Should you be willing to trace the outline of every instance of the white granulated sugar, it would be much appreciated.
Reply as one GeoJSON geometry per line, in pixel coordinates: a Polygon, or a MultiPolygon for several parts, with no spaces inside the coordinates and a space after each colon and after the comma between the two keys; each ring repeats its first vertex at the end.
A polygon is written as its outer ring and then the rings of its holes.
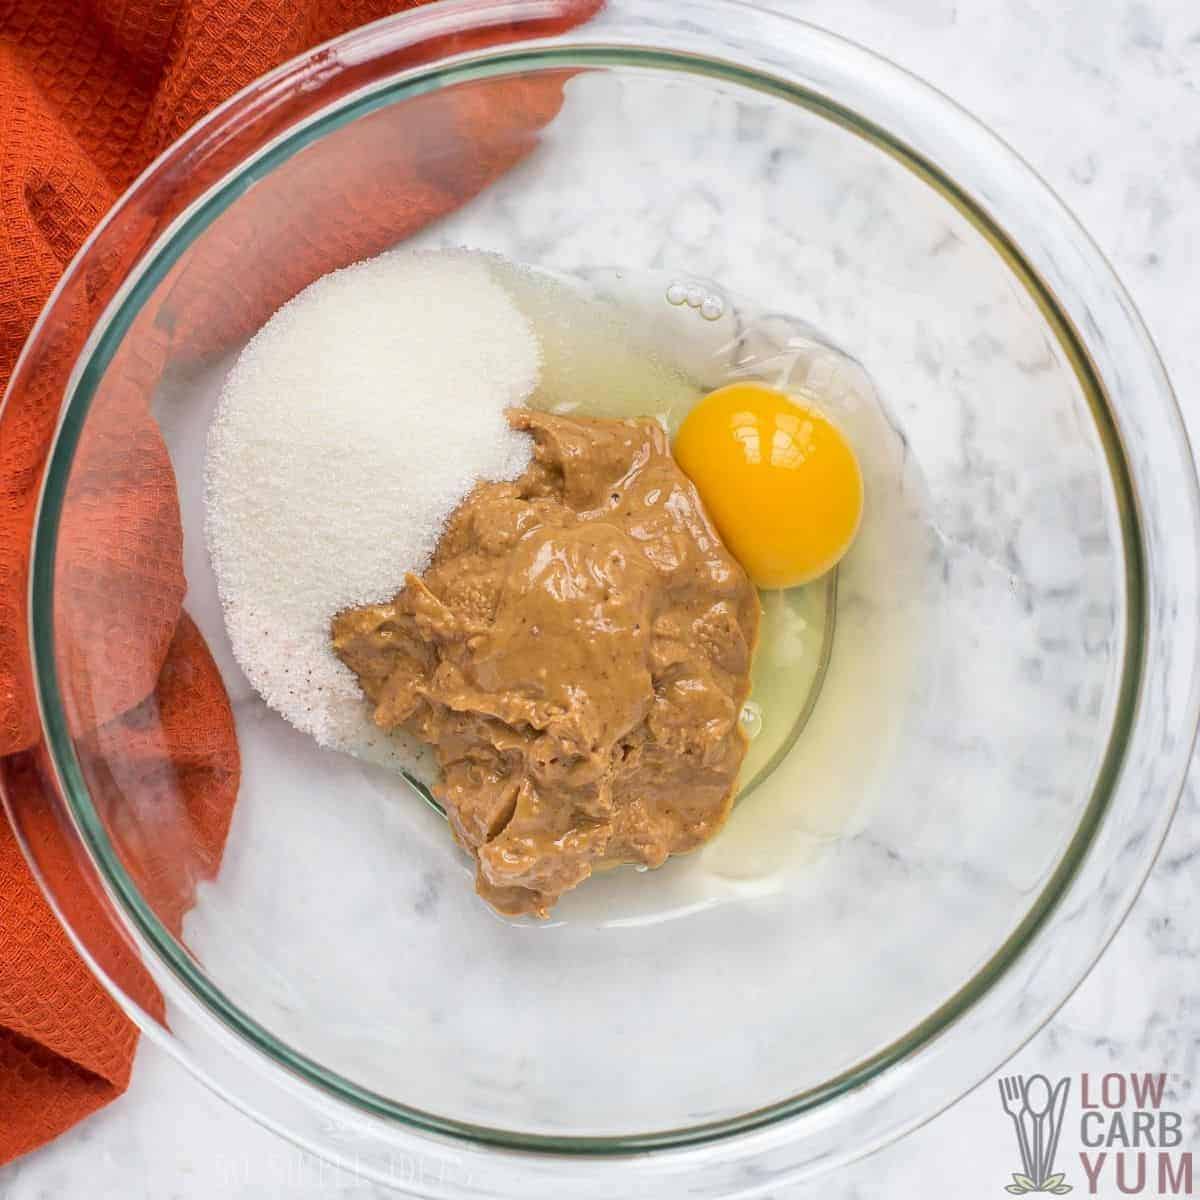
{"type": "Polygon", "coordinates": [[[320,743],[393,767],[422,767],[416,741],[377,729],[352,672],[335,657],[330,644],[330,619],[345,607],[389,600],[403,584],[405,572],[424,570],[449,515],[479,479],[514,479],[530,462],[529,438],[508,429],[503,410],[526,401],[538,383],[539,347],[531,326],[489,270],[487,258],[465,252],[390,252],[317,280],[273,316],[244,349],[226,382],[209,435],[206,466],[207,538],[235,657],[265,702],[320,743]]]}

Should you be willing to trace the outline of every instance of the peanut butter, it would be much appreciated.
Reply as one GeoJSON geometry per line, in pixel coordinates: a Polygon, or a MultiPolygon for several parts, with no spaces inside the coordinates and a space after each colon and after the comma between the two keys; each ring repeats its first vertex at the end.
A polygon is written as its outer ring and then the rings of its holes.
{"type": "Polygon", "coordinates": [[[759,613],[757,596],[745,573],[721,543],[693,487],[672,458],[664,431],[652,420],[574,419],[522,410],[509,412],[510,424],[534,436],[534,462],[516,482],[479,484],[453,514],[424,576],[410,575],[392,602],[344,611],[332,621],[334,651],[356,674],[382,728],[403,727],[433,746],[442,772],[435,792],[460,843],[477,859],[477,891],[501,913],[546,915],[559,897],[601,867],[625,862],[658,867],[670,854],[696,849],[725,821],[746,747],[738,717],[746,697],[759,613]]]}

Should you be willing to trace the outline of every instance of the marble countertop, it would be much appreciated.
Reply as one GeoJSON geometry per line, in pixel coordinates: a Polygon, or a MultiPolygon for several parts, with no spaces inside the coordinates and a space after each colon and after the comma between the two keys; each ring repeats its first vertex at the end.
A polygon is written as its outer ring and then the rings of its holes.
{"type": "MultiPolygon", "coordinates": [[[[1159,343],[1194,439],[1200,436],[1200,361],[1195,352],[1200,244],[1200,10],[1191,0],[826,0],[775,0],[772,6],[840,33],[888,56],[939,87],[1002,135],[1058,190],[1113,261],[1159,343]]],[[[306,1155],[226,1106],[153,1046],[143,1044],[128,1095],[54,1144],[0,1171],[0,1200],[164,1200],[344,1197],[348,1200],[383,1200],[390,1194],[306,1155]]],[[[1166,1074],[1162,1109],[1179,1113],[1180,1138],[1170,1170],[1179,1169],[1181,1152],[1200,1147],[1200,924],[1195,920],[1200,843],[1198,777],[1194,770],[1175,824],[1143,894],[1105,956],[1057,1017],[1004,1069],[1003,1074],[1087,1075],[1096,1089],[1105,1074],[1166,1074]]],[[[1001,1122],[995,1081],[989,1081],[916,1133],[814,1185],[777,1192],[774,1200],[921,1197],[953,1186],[954,1195],[998,1195],[1015,1167],[1011,1133],[1001,1122]]],[[[1061,1159],[1078,1196],[1090,1193],[1079,1159],[1079,1122],[1065,1129],[1061,1159]]],[[[1144,1195],[1161,1195],[1157,1149],[1147,1150],[1144,1195]]],[[[1095,1194],[1118,1195],[1113,1159],[1099,1178],[1095,1194]]],[[[1136,1183],[1136,1153],[1126,1153],[1126,1188],[1136,1183]]],[[[1200,1155],[1193,1187],[1200,1193],[1200,1155]]]]}

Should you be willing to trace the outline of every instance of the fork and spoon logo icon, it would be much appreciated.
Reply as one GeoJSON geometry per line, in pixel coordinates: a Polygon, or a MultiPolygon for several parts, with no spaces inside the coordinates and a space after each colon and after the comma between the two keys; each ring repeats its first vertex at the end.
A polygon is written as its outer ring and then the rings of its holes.
{"type": "Polygon", "coordinates": [[[1022,1171],[1013,1175],[1005,1190],[1014,1195],[1037,1192],[1064,1195],[1073,1188],[1064,1182],[1064,1173],[1054,1173],[1054,1162],[1061,1134],[1070,1079],[1063,1076],[1053,1088],[1045,1076],[1038,1074],[1028,1077],[1010,1076],[999,1079],[1002,1107],[1013,1123],[1022,1161],[1022,1171]]]}

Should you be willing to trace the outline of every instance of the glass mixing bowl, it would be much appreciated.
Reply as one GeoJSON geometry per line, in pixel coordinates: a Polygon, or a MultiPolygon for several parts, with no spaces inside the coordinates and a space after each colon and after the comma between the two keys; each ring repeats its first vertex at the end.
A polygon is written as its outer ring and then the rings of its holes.
{"type": "MultiPolygon", "coordinates": [[[[743,1196],[814,1174],[912,1128],[980,1081],[1040,1027],[1094,963],[1130,905],[1171,819],[1197,725],[1197,490],[1190,450],[1161,365],[1132,305],[1096,248],[1029,167],[945,98],[869,53],[783,16],[723,0],[614,0],[595,16],[564,0],[472,0],[431,6],[357,31],[267,76],[192,130],[137,181],[72,263],[23,352],[11,394],[60,410],[31,552],[30,630],[45,743],[5,766],[7,806],[33,867],[80,950],[141,1027],[239,1107],[319,1153],[421,1197],[743,1196]],[[245,338],[316,272],[398,243],[480,246],[557,273],[624,270],[703,280],[822,329],[869,370],[921,477],[928,538],[875,545],[923,588],[912,642],[899,624],[892,648],[912,667],[901,687],[889,662],[863,662],[839,622],[823,692],[799,745],[826,747],[825,769],[771,794],[779,841],[771,863],[720,872],[695,901],[627,908],[630,894],[687,896],[703,857],[595,883],[600,900],[544,925],[499,920],[476,899],[445,825],[397,776],[318,749],[263,707],[231,658],[202,536],[202,445],[223,374],[245,338]],[[105,740],[113,678],[129,676],[175,613],[145,613],[146,581],[157,577],[155,529],[182,527],[187,609],[207,639],[235,710],[243,780],[221,869],[195,853],[196,785],[153,700],[123,719],[136,741],[105,740]],[[154,431],[137,404],[149,388],[173,468],[151,513],[121,501],[152,470],[154,431]],[[186,907],[162,879],[188,883],[186,907]]],[[[726,833],[753,827],[756,792],[726,833]]]]}

